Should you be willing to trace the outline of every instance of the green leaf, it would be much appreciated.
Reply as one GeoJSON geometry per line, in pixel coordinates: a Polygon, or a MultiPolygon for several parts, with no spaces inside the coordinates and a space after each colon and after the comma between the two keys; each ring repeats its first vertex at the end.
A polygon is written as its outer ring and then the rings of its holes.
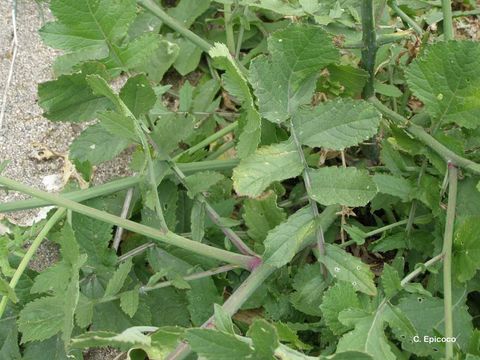
{"type": "Polygon", "coordinates": [[[320,316],[322,313],[320,309],[320,305],[322,302],[322,298],[323,292],[326,286],[323,277],[320,264],[308,264],[299,269],[294,278],[292,286],[296,290],[290,295],[290,299],[294,307],[298,310],[306,314],[314,316],[320,316]]]}
{"type": "Polygon", "coordinates": [[[5,296],[11,301],[14,303],[18,303],[18,299],[13,288],[10,286],[7,280],[0,277],[0,295],[5,296]]]}
{"type": "Polygon", "coordinates": [[[245,212],[243,216],[246,225],[248,229],[247,234],[253,239],[258,242],[264,241],[269,231],[285,220],[286,216],[285,211],[277,206],[277,196],[275,192],[272,191],[259,198],[255,199],[247,199],[244,203],[244,210],[245,212]]]}
{"type": "Polygon", "coordinates": [[[239,137],[238,150],[238,154],[240,158],[244,158],[253,153],[258,146],[260,140],[261,128],[261,118],[255,106],[253,97],[247,80],[230,53],[227,47],[221,43],[215,43],[215,46],[209,51],[209,55],[214,59],[217,65],[226,72],[222,75],[223,85],[228,92],[240,101],[246,110],[245,117],[245,124],[239,137]]]}
{"type": "Polygon", "coordinates": [[[281,123],[293,115],[299,106],[310,102],[314,89],[316,77],[319,71],[331,63],[338,61],[339,57],[339,52],[333,44],[331,37],[321,28],[304,24],[296,24],[274,33],[268,40],[268,49],[271,57],[259,56],[252,61],[250,67],[250,80],[258,101],[260,112],[267,120],[277,123],[281,123]]]}
{"type": "Polygon", "coordinates": [[[151,344],[151,340],[149,336],[143,334],[142,330],[147,331],[151,330],[151,327],[133,327],[125,330],[119,334],[107,331],[93,331],[82,334],[72,340],[72,347],[81,349],[85,348],[113,346],[123,351],[126,351],[133,347],[149,347],[151,344]]]}
{"type": "Polygon", "coordinates": [[[322,147],[335,150],[342,150],[348,147],[357,145],[375,135],[377,132],[381,117],[377,110],[370,104],[362,100],[342,99],[338,99],[330,101],[324,102],[313,108],[307,107],[299,109],[293,118],[294,126],[297,132],[300,142],[311,147],[322,147]]]}
{"type": "Polygon", "coordinates": [[[16,323],[16,319],[12,317],[11,318],[5,317],[0,323],[0,359],[7,360],[22,360],[18,343],[18,332],[16,323]]]}
{"type": "Polygon", "coordinates": [[[312,189],[310,196],[322,205],[330,205],[337,204],[355,207],[364,206],[374,197],[377,192],[377,188],[367,171],[351,167],[344,168],[338,167],[324,167],[319,169],[310,171],[312,183],[312,189]]]}
{"type": "Polygon", "coordinates": [[[129,259],[119,265],[118,269],[117,269],[108,283],[104,293],[104,297],[108,297],[116,295],[120,291],[124,284],[130,272],[133,265],[131,259],[129,259]]]}
{"type": "Polygon", "coordinates": [[[152,108],[157,100],[155,93],[144,74],[140,74],[133,77],[130,77],[120,91],[119,96],[124,103],[130,110],[134,116],[138,118],[140,115],[147,114],[152,108]]]}
{"type": "Polygon", "coordinates": [[[131,317],[133,317],[137,311],[138,310],[139,302],[139,292],[138,287],[134,289],[129,291],[123,292],[120,296],[120,306],[125,313],[131,317]]]}
{"type": "Polygon", "coordinates": [[[339,281],[328,289],[324,294],[320,307],[323,318],[326,324],[334,334],[339,335],[343,334],[351,328],[341,323],[338,318],[339,313],[344,310],[354,308],[361,308],[360,302],[357,295],[354,287],[350,283],[339,281]]]}
{"type": "Polygon", "coordinates": [[[204,0],[200,1],[196,0],[180,0],[177,5],[173,8],[168,9],[168,14],[173,17],[178,21],[188,28],[192,25],[197,18],[210,8],[211,0],[204,0]]]}
{"type": "Polygon", "coordinates": [[[296,148],[292,141],[289,141],[260,148],[253,154],[242,160],[238,166],[234,169],[233,174],[234,188],[239,195],[254,197],[259,196],[273,181],[280,181],[297,176],[302,172],[303,168],[296,148]]]}
{"type": "MultiPolygon", "coordinates": [[[[409,294],[399,301],[398,307],[412,323],[417,333],[421,340],[425,336],[443,336],[444,332],[444,306],[442,298],[428,297],[416,294],[409,294]]],[[[463,349],[466,349],[472,332],[472,318],[468,311],[466,303],[467,292],[466,288],[454,289],[452,302],[454,338],[456,337],[456,345],[463,349]]],[[[436,354],[435,348],[440,351],[440,348],[424,342],[412,343],[410,338],[406,338],[402,340],[402,346],[404,350],[412,352],[419,356],[426,356],[436,354]]],[[[398,333],[400,339],[403,333],[398,333]]]]}
{"type": "Polygon", "coordinates": [[[223,307],[217,304],[214,304],[214,312],[215,328],[219,330],[230,334],[235,334],[233,323],[231,318],[226,312],[223,308],[223,307]]]}
{"type": "Polygon", "coordinates": [[[56,296],[54,297],[45,297],[37,299],[27,304],[22,310],[19,315],[18,324],[19,331],[22,333],[22,343],[38,340],[39,341],[47,339],[58,333],[63,329],[65,319],[64,306],[65,302],[63,296],[56,296]]]}
{"type": "Polygon", "coordinates": [[[381,277],[381,281],[385,294],[386,298],[391,298],[399,292],[402,288],[400,283],[401,281],[400,277],[396,269],[389,265],[390,264],[385,263],[383,268],[383,272],[381,277]]]}
{"type": "Polygon", "coordinates": [[[196,195],[205,192],[211,188],[214,185],[221,181],[226,177],[220,173],[212,171],[201,171],[189,176],[185,178],[186,185],[188,192],[188,196],[193,199],[196,195]]]}
{"type": "Polygon", "coordinates": [[[184,76],[190,73],[196,69],[201,59],[202,51],[199,47],[188,40],[183,38],[175,39],[175,42],[179,48],[179,52],[177,57],[175,60],[173,65],[175,69],[180,75],[184,76]]]}
{"type": "Polygon", "coordinates": [[[86,328],[88,326],[92,323],[93,311],[94,304],[92,300],[88,298],[84,295],[80,293],[79,298],[75,312],[75,319],[78,326],[82,328],[86,328]]]}
{"type": "Polygon", "coordinates": [[[81,53],[83,58],[94,59],[99,59],[107,57],[113,44],[124,37],[129,25],[134,20],[136,9],[135,2],[131,0],[108,0],[104,1],[84,0],[52,0],[50,4],[51,11],[58,21],[46,24],[40,31],[43,40],[47,45],[70,52],[81,53]]]}
{"type": "Polygon", "coordinates": [[[221,332],[215,330],[203,329],[192,329],[187,330],[186,337],[188,343],[194,352],[203,357],[210,360],[220,360],[243,359],[247,359],[252,356],[254,351],[249,345],[236,338],[234,335],[221,332]]]}
{"type": "Polygon", "coordinates": [[[423,102],[427,111],[432,117],[435,123],[442,124],[454,123],[467,128],[475,128],[480,125],[480,101],[478,89],[480,88],[480,75],[476,70],[480,65],[480,44],[470,41],[449,41],[447,42],[438,42],[425,48],[423,54],[412,63],[406,71],[407,81],[415,96],[423,102]]]}
{"type": "Polygon", "coordinates": [[[206,210],[206,206],[204,201],[196,200],[198,201],[194,201],[191,213],[191,236],[192,240],[200,242],[203,240],[205,229],[206,210]]]}
{"type": "Polygon", "coordinates": [[[311,208],[307,207],[298,211],[292,215],[284,222],[277,226],[269,232],[264,242],[265,250],[263,258],[266,264],[277,267],[281,267],[289,262],[297,252],[299,246],[304,242],[305,238],[313,233],[314,229],[314,223],[311,208]]]}
{"type": "Polygon", "coordinates": [[[169,155],[173,150],[177,148],[179,142],[189,137],[194,132],[194,124],[195,118],[188,115],[182,115],[168,114],[170,115],[163,116],[158,120],[151,134],[152,138],[159,147],[162,155],[169,155]]]}
{"type": "Polygon", "coordinates": [[[43,115],[50,120],[55,121],[81,122],[94,119],[98,111],[103,111],[112,106],[111,102],[103,96],[95,95],[88,85],[85,77],[90,74],[103,72],[104,68],[99,64],[95,63],[84,65],[80,73],[69,75],[62,75],[57,79],[39,84],[38,88],[39,106],[45,111],[43,115]]]}
{"type": "Polygon", "coordinates": [[[392,351],[392,349],[384,333],[385,322],[384,315],[384,308],[377,310],[374,314],[366,316],[358,321],[355,326],[355,329],[344,335],[340,340],[337,346],[337,353],[348,351],[359,351],[371,355],[374,360],[396,360],[396,357],[392,351]]]}
{"type": "Polygon", "coordinates": [[[403,93],[394,85],[378,82],[380,81],[375,81],[375,92],[386,96],[393,97],[398,97],[402,96],[403,93]]]}
{"type": "Polygon", "coordinates": [[[387,194],[398,197],[404,201],[410,201],[410,195],[413,189],[410,182],[406,179],[392,175],[382,174],[374,174],[373,179],[378,189],[379,193],[387,194]]]}
{"type": "Polygon", "coordinates": [[[165,39],[161,39],[156,50],[151,56],[136,67],[137,71],[146,73],[149,80],[157,83],[161,81],[164,75],[173,64],[177,58],[179,53],[179,49],[178,45],[165,39]]]}
{"type": "Polygon", "coordinates": [[[359,259],[337,246],[330,244],[326,244],[326,252],[325,256],[321,256],[319,259],[327,268],[334,278],[348,282],[358,291],[360,291],[372,296],[378,294],[373,280],[374,276],[369,267],[359,259]]]}
{"type": "Polygon", "coordinates": [[[102,124],[96,124],[89,127],[80,134],[72,143],[70,147],[70,159],[82,162],[88,161],[92,165],[97,165],[112,159],[125,149],[129,145],[130,141],[123,136],[119,137],[106,130],[102,124]]]}
{"type": "Polygon", "coordinates": [[[275,327],[273,326],[265,320],[261,319],[256,319],[250,327],[247,333],[247,336],[251,337],[255,350],[255,357],[258,357],[260,359],[277,359],[274,356],[275,349],[279,347],[278,335],[275,327]]]}
{"type": "Polygon", "coordinates": [[[453,271],[457,278],[461,282],[465,282],[471,279],[475,276],[477,270],[480,269],[480,242],[478,238],[480,231],[480,217],[470,217],[462,222],[455,232],[453,258],[453,271]]]}
{"type": "Polygon", "coordinates": [[[123,142],[140,142],[139,138],[138,138],[132,118],[119,114],[113,111],[108,111],[104,112],[99,112],[98,117],[101,127],[109,133],[113,135],[114,139],[119,138],[123,140],[123,142]]]}

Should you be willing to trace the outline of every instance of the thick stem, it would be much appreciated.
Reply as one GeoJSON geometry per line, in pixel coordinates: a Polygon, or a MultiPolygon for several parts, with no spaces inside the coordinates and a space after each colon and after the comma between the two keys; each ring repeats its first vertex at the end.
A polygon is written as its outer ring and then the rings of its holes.
{"type": "MultiPolygon", "coordinates": [[[[267,264],[263,263],[258,266],[242,284],[234,292],[224,303],[223,308],[228,315],[233,316],[258,288],[258,287],[277,269],[267,264]]],[[[319,218],[319,226],[328,229],[331,224],[335,221],[336,213],[340,207],[336,206],[328,206],[322,213],[319,218]]],[[[166,360],[180,360],[184,359],[189,355],[191,350],[188,345],[184,342],[177,347],[174,351],[167,356],[166,360]]],[[[202,327],[211,327],[213,324],[213,316],[203,324],[202,327]]],[[[305,243],[300,246],[299,251],[311,245],[310,243],[305,243]]]]}
{"type": "MultiPolygon", "coordinates": [[[[60,207],[52,216],[47,222],[43,228],[36,237],[31,244],[21,261],[19,265],[15,271],[9,284],[12,289],[16,289],[15,288],[17,284],[32,258],[38,248],[46,236],[55,224],[65,215],[66,209],[60,207]]],[[[6,308],[9,299],[5,296],[3,296],[0,305],[0,320],[6,308]]]]}
{"type": "Polygon", "coordinates": [[[188,29],[186,28],[175,19],[170,16],[160,7],[152,0],[137,0],[138,4],[151,12],[157,17],[166,25],[180,34],[189,40],[203,50],[203,51],[208,52],[212,46],[212,45],[188,29]]]}
{"type": "MultiPolygon", "coordinates": [[[[83,190],[61,194],[66,198],[77,202],[81,202],[93,198],[107,195],[136,186],[142,181],[142,176],[134,176],[112,181],[108,183],[83,190]]],[[[186,174],[194,173],[199,171],[216,170],[229,170],[238,165],[239,161],[240,160],[234,159],[228,160],[216,160],[188,163],[179,163],[178,166],[181,171],[186,174]]],[[[27,200],[23,200],[0,204],[0,213],[5,212],[22,210],[52,205],[52,204],[40,199],[29,199],[27,200]]],[[[169,176],[172,176],[172,171],[168,170],[169,176]]]]}
{"type": "MultiPolygon", "coordinates": [[[[412,37],[412,33],[409,29],[404,31],[399,31],[394,33],[378,35],[376,41],[377,47],[388,44],[401,41],[412,37]]],[[[347,42],[341,46],[341,48],[348,49],[364,49],[364,44],[362,40],[358,42],[347,42]]]]}
{"type": "Polygon", "coordinates": [[[364,46],[362,50],[362,62],[363,68],[369,73],[369,77],[363,91],[363,98],[367,99],[374,95],[375,63],[376,53],[377,49],[374,14],[373,0],[362,0],[362,6],[361,10],[363,38],[362,39],[364,46]]]}
{"type": "Polygon", "coordinates": [[[442,0],[443,25],[444,39],[446,41],[453,40],[454,38],[454,31],[452,18],[452,14],[451,1],[449,0],[442,0]]]}
{"type": "MultiPolygon", "coordinates": [[[[449,179],[449,187],[448,200],[444,238],[443,249],[444,258],[443,273],[444,301],[445,333],[445,337],[449,338],[453,338],[453,320],[452,297],[452,275],[451,271],[452,251],[452,247],[454,227],[457,193],[458,171],[455,165],[448,163],[449,179]]],[[[445,351],[446,359],[449,360],[453,359],[453,345],[450,341],[445,344],[445,351]]]]}
{"type": "Polygon", "coordinates": [[[182,248],[204,256],[228,263],[240,266],[247,269],[251,269],[253,265],[257,263],[257,258],[239,254],[203,244],[183,237],[171,232],[164,233],[156,229],[140,224],[134,222],[78,203],[67,199],[62,196],[41,191],[7,178],[0,176],[0,184],[12,189],[47,201],[57,206],[66,208],[76,212],[110,224],[118,226],[164,243],[182,248]]]}
{"type": "MultiPolygon", "coordinates": [[[[276,269],[273,267],[266,264],[262,264],[254,270],[250,275],[234,292],[225,302],[222,307],[228,316],[233,316],[258,288],[276,269]]],[[[191,350],[189,346],[183,341],[176,349],[167,356],[166,360],[181,360],[186,358],[190,354],[191,350]]],[[[204,328],[213,326],[214,317],[213,316],[202,325],[204,328]]]]}

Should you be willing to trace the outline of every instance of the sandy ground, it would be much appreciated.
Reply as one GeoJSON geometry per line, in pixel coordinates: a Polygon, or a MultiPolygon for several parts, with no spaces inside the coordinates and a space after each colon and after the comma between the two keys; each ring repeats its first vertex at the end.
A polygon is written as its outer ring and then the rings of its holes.
{"type": "MultiPolygon", "coordinates": [[[[0,162],[8,160],[9,164],[2,175],[43,190],[57,191],[61,189],[54,180],[60,179],[63,174],[64,160],[61,156],[54,156],[50,159],[42,160],[40,154],[42,150],[49,150],[55,153],[66,154],[70,143],[82,130],[82,126],[65,123],[52,123],[42,117],[42,110],[37,104],[37,84],[54,78],[51,67],[56,51],[43,45],[37,31],[42,27],[44,19],[48,21],[53,18],[45,6],[40,7],[34,0],[17,0],[17,33],[19,46],[12,81],[9,88],[5,115],[0,133],[0,162]]],[[[12,55],[11,47],[13,36],[10,0],[0,0],[0,102],[6,84],[12,55]]],[[[101,183],[113,177],[123,176],[128,173],[128,163],[126,155],[99,167],[96,172],[94,183],[101,183]]],[[[31,266],[38,270],[44,269],[57,260],[57,248],[46,240],[38,251],[31,266]]],[[[0,215],[0,221],[4,216],[8,221],[21,225],[28,225],[37,218],[39,211],[34,210],[0,215]]],[[[89,352],[85,358],[90,360],[101,359],[114,359],[116,352],[99,350],[89,352]]],[[[13,192],[0,191],[0,202],[26,198],[26,196],[13,192]]]]}
{"type": "MultiPolygon", "coordinates": [[[[54,156],[48,159],[41,159],[41,151],[50,151],[56,154],[66,154],[70,143],[81,131],[83,127],[76,124],[50,122],[42,117],[42,110],[37,104],[37,84],[54,78],[50,67],[57,52],[42,44],[38,31],[42,26],[44,20],[48,21],[53,18],[45,6],[40,7],[34,0],[17,0],[17,31],[19,47],[15,65],[13,78],[9,89],[5,116],[0,134],[0,161],[9,160],[10,162],[3,175],[44,190],[53,191],[60,191],[59,184],[63,171],[64,159],[60,156],[54,156]]],[[[3,95],[11,59],[11,44],[13,35],[10,0],[0,0],[0,80],[0,89],[3,95]]],[[[127,173],[127,161],[124,157],[102,165],[96,172],[94,183],[100,183],[115,176],[120,176],[127,173]]],[[[8,214],[7,219],[21,225],[31,224],[38,214],[38,210],[8,214]]],[[[0,191],[0,202],[24,198],[25,196],[17,193],[0,191]]]]}

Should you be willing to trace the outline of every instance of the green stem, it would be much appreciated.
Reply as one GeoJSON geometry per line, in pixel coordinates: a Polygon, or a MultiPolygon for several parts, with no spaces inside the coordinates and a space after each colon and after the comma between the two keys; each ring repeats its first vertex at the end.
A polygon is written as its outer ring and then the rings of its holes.
{"type": "Polygon", "coordinates": [[[235,143],[232,141],[230,141],[223,144],[217,149],[213,152],[209,154],[206,158],[206,160],[212,160],[216,159],[235,146],[235,143]]]}
{"type": "MultiPolygon", "coordinates": [[[[228,316],[233,316],[240,308],[251,296],[266,280],[276,269],[273,267],[266,264],[260,264],[250,275],[234,292],[225,302],[222,307],[228,316]]],[[[166,360],[183,360],[190,354],[191,350],[187,343],[183,342],[178,347],[166,357],[166,360]]],[[[213,316],[202,325],[204,328],[213,326],[213,316]]]]}
{"type": "Polygon", "coordinates": [[[423,30],[420,25],[416,22],[404,12],[403,11],[398,5],[396,1],[397,0],[393,0],[388,2],[389,5],[395,13],[413,29],[419,36],[423,36],[423,30]]]}
{"type": "Polygon", "coordinates": [[[184,155],[190,155],[212,143],[226,135],[234,130],[238,127],[238,122],[236,121],[223,128],[205,139],[174,157],[173,160],[176,161],[184,155]]]}
{"type": "Polygon", "coordinates": [[[444,256],[443,251],[441,254],[437,255],[426,262],[421,266],[418,267],[402,279],[400,285],[403,287],[417,276],[424,272],[426,268],[433,265],[439,261],[443,259],[444,256]]]}
{"type": "MultiPolygon", "coordinates": [[[[315,222],[319,217],[319,212],[317,203],[311,196],[312,190],[311,179],[309,171],[309,167],[303,152],[302,146],[298,138],[293,122],[290,118],[290,126],[291,134],[295,143],[298,153],[304,169],[303,172],[303,179],[307,193],[308,198],[310,206],[312,210],[313,215],[315,222]]],[[[316,235],[317,243],[319,251],[319,254],[322,258],[325,254],[325,243],[322,226],[318,226],[316,229],[316,235]]],[[[326,275],[326,269],[322,267],[324,275],[326,275]]]]}
{"type": "Polygon", "coordinates": [[[421,127],[417,125],[409,123],[407,119],[383,105],[377,98],[371,97],[369,100],[379,111],[388,117],[400,126],[405,126],[408,133],[432,149],[446,161],[470,171],[476,174],[480,174],[480,165],[455,153],[439,142],[421,127]]]}
{"type": "MultiPolygon", "coordinates": [[[[9,284],[12,289],[16,289],[15,288],[17,284],[32,258],[38,248],[46,236],[55,224],[65,215],[66,209],[60,207],[52,216],[47,222],[43,228],[36,237],[31,244],[21,261],[19,265],[15,271],[9,284]]],[[[3,296],[0,305],[0,317],[1,319],[6,308],[9,299],[5,296],[3,296]]]]}
{"type": "MultiPolygon", "coordinates": [[[[131,177],[123,178],[118,180],[114,180],[105,184],[83,190],[75,191],[62,194],[65,198],[78,202],[81,202],[93,198],[103,196],[133,187],[137,186],[142,180],[142,176],[133,176],[131,177]]],[[[188,163],[179,163],[178,166],[181,171],[186,174],[209,170],[229,170],[238,165],[239,160],[235,159],[228,160],[216,160],[188,163]]],[[[0,213],[5,212],[22,210],[52,205],[51,203],[38,199],[29,199],[27,200],[23,200],[0,204],[0,213]]],[[[171,170],[169,170],[170,177],[172,174],[171,170]]]]}
{"type": "MultiPolygon", "coordinates": [[[[233,316],[240,308],[251,296],[266,280],[276,269],[276,268],[262,262],[239,287],[234,292],[223,304],[223,308],[228,315],[233,316]]],[[[326,230],[335,221],[339,207],[337,206],[330,206],[325,208],[318,220],[318,225],[326,230]]],[[[191,350],[187,344],[183,342],[171,353],[167,356],[166,360],[180,360],[184,359],[189,355],[191,350]]],[[[211,327],[213,324],[213,317],[212,317],[204,323],[201,327],[211,327]]],[[[311,245],[310,243],[304,243],[299,248],[299,252],[311,245]]]]}
{"type": "Polygon", "coordinates": [[[232,11],[231,4],[225,3],[224,6],[224,25],[226,36],[226,43],[229,50],[233,57],[236,49],[235,44],[233,27],[232,18],[232,11]]]}
{"type": "MultiPolygon", "coordinates": [[[[376,41],[377,47],[407,39],[412,37],[412,32],[408,30],[403,31],[398,31],[394,33],[378,35],[376,41]]],[[[359,42],[348,42],[340,46],[345,49],[363,49],[364,45],[363,40],[359,42]]]]}
{"type": "Polygon", "coordinates": [[[160,222],[160,228],[162,232],[167,233],[169,230],[163,214],[163,210],[160,201],[158,193],[158,189],[156,180],[154,167],[152,158],[150,152],[150,148],[149,150],[148,146],[144,149],[148,164],[148,174],[150,189],[152,191],[154,200],[154,205],[157,217],[160,222]]]}
{"type": "MultiPolygon", "coordinates": [[[[449,179],[449,187],[448,200],[444,238],[443,249],[444,260],[443,271],[444,301],[445,331],[445,337],[449,338],[453,338],[453,320],[452,297],[452,275],[451,271],[452,251],[452,247],[454,227],[457,193],[458,171],[455,165],[448,163],[449,179]]],[[[445,349],[446,359],[449,360],[453,359],[453,345],[450,341],[445,344],[445,349]]]]}
{"type": "MultiPolygon", "coordinates": [[[[205,194],[197,194],[198,200],[204,202],[206,212],[213,223],[217,225],[222,231],[225,235],[239,251],[243,254],[255,257],[258,257],[258,255],[248,247],[248,245],[230,228],[222,225],[221,218],[214,208],[210,205],[206,198],[205,194]]],[[[169,161],[171,168],[183,186],[189,189],[189,187],[185,180],[185,176],[178,167],[174,161],[169,161]]]]}
{"type": "Polygon", "coordinates": [[[212,45],[202,38],[197,35],[193,32],[186,28],[175,19],[170,16],[160,7],[152,0],[137,0],[138,4],[151,12],[157,17],[166,25],[180,34],[189,40],[203,50],[203,51],[208,52],[212,46],[212,45]]]}
{"type": "MultiPolygon", "coordinates": [[[[219,274],[224,273],[240,267],[233,265],[226,265],[216,268],[201,272],[196,273],[182,277],[186,281],[191,281],[213,276],[219,274]]],[[[172,286],[175,283],[172,281],[164,281],[151,286],[143,286],[139,288],[139,293],[145,293],[159,289],[172,286]]],[[[95,304],[104,303],[120,299],[123,293],[119,293],[119,294],[102,298],[95,300],[95,304]]]]}
{"type": "MultiPolygon", "coordinates": [[[[235,58],[236,59],[238,60],[239,58],[242,46],[244,33],[245,29],[244,23],[242,20],[240,23],[240,27],[238,33],[237,41],[236,45],[235,58]]],[[[245,18],[246,17],[248,10],[248,6],[245,6],[243,14],[245,18]]]]}
{"type": "Polygon", "coordinates": [[[10,179],[0,176],[0,184],[12,189],[47,201],[57,206],[66,208],[86,216],[88,216],[107,223],[118,226],[164,243],[182,248],[207,257],[232,264],[241,266],[247,269],[251,269],[252,263],[256,262],[258,258],[235,253],[197,242],[188,239],[171,232],[164,233],[156,229],[140,224],[134,222],[75,202],[57,194],[52,194],[39,190],[33,188],[10,179]]]}
{"type": "Polygon", "coordinates": [[[362,18],[362,26],[363,36],[362,41],[364,46],[362,50],[362,62],[363,68],[369,73],[369,77],[363,91],[363,98],[367,99],[374,95],[375,61],[377,48],[374,15],[373,0],[362,0],[361,14],[362,18]]]}
{"type": "Polygon", "coordinates": [[[454,31],[452,18],[452,14],[451,1],[449,0],[442,0],[443,25],[444,39],[446,41],[453,40],[454,38],[454,31]]]}

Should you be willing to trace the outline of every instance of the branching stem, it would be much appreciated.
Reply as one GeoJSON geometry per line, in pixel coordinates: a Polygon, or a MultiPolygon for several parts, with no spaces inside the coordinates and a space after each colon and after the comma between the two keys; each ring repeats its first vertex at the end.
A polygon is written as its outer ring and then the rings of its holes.
{"type": "MultiPolygon", "coordinates": [[[[14,273],[11,280],[9,284],[12,289],[15,289],[16,286],[38,248],[46,236],[50,231],[55,224],[65,215],[66,209],[60,207],[52,216],[47,222],[43,228],[38,234],[31,244],[21,261],[14,273]]],[[[1,319],[6,308],[9,299],[5,296],[3,296],[0,305],[0,319],[1,319]]]]}
{"type": "Polygon", "coordinates": [[[221,249],[191,240],[178,235],[170,231],[165,233],[158,230],[108,213],[100,210],[83,205],[56,194],[51,194],[28,186],[7,178],[0,176],[0,184],[12,189],[47,201],[57,206],[66,208],[83,215],[88,216],[107,223],[118,226],[164,243],[179,247],[204,256],[235,265],[238,265],[246,269],[250,269],[258,263],[257,257],[247,256],[221,249]]]}

